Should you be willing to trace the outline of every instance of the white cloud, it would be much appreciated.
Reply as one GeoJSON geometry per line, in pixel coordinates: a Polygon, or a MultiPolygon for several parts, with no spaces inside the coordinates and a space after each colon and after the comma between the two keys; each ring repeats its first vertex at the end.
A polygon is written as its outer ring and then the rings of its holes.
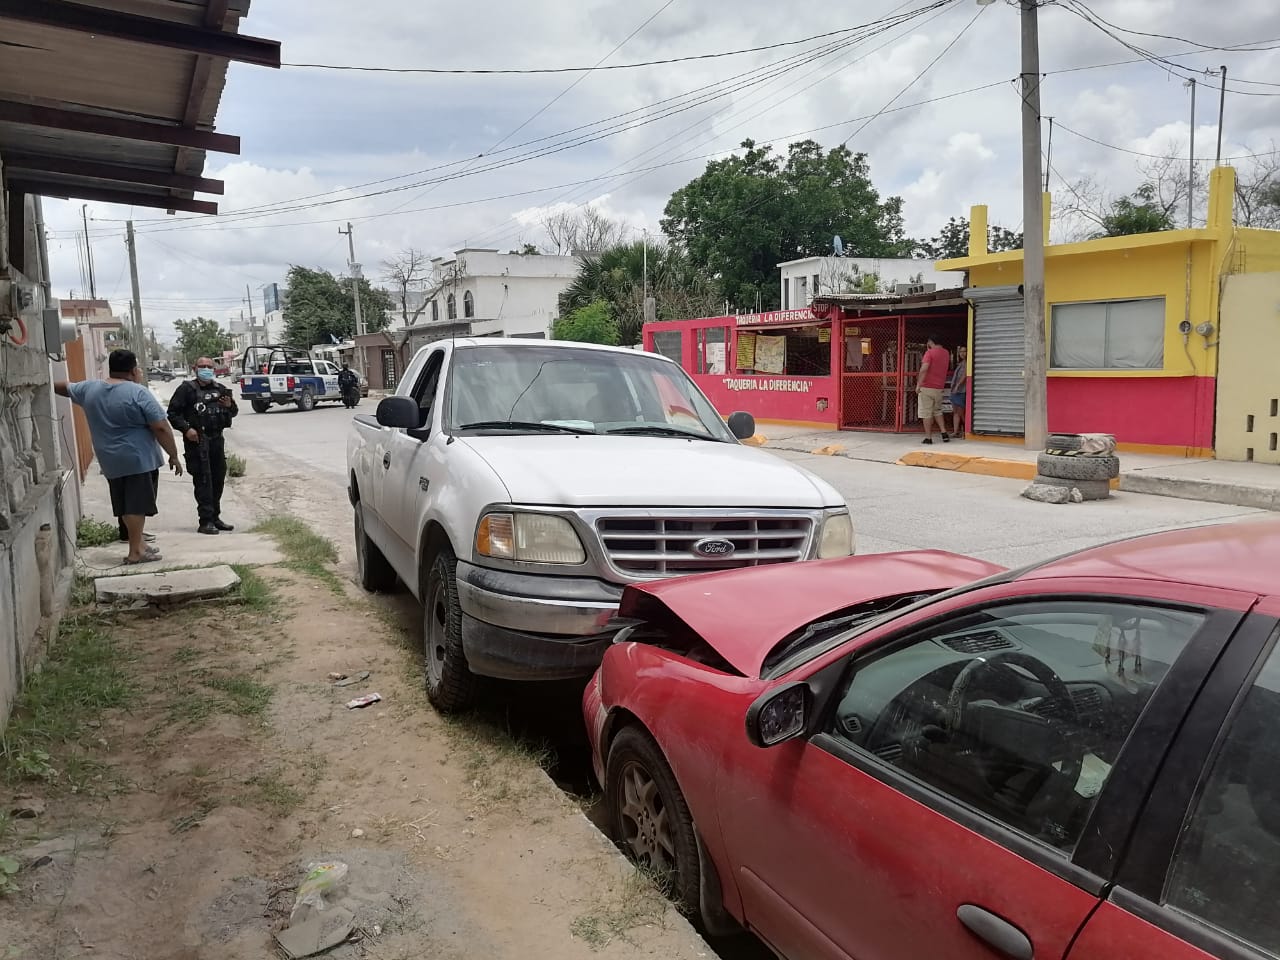
{"type": "MultiPolygon", "coordinates": [[[[469,242],[504,248],[539,239],[538,210],[591,203],[637,228],[656,229],[669,194],[701,171],[707,155],[721,155],[745,138],[785,141],[807,130],[828,148],[843,141],[867,155],[880,193],[904,196],[909,232],[926,236],[976,202],[990,205],[992,221],[1014,228],[1021,222],[1018,71],[1018,16],[1008,4],[993,4],[934,67],[920,74],[973,17],[974,5],[962,2],[929,22],[916,22],[823,57],[799,47],[636,70],[531,76],[425,76],[232,67],[217,127],[243,137],[242,158],[209,157],[209,175],[227,180],[223,220],[175,218],[135,209],[144,315],[164,335],[176,318],[199,313],[222,320],[238,314],[245,287],[281,280],[291,262],[344,271],[347,241],[336,230],[350,219],[366,274],[377,276],[379,261],[410,244],[439,256],[469,242]],[[253,221],[239,221],[232,212],[329,191],[333,203],[253,221]],[[671,101],[671,116],[604,136],[602,126],[635,124],[650,111],[619,116],[704,86],[699,102],[671,101]],[[619,117],[579,131],[580,144],[561,150],[558,132],[619,117]],[[892,109],[860,130],[855,118],[877,113],[908,85],[892,109]],[[990,82],[993,88],[948,99],[935,99],[990,82]],[[409,184],[414,187],[377,196],[361,195],[409,184]],[[768,76],[765,65],[795,56],[768,76]]],[[[282,40],[285,61],[445,67],[588,65],[598,62],[660,6],[615,0],[504,0],[448,6],[377,0],[275,0],[255,5],[244,31],[282,40]]],[[[1041,8],[1044,113],[1106,147],[1059,130],[1053,138],[1053,168],[1068,181],[1089,173],[1117,194],[1137,186],[1141,158],[1120,150],[1161,153],[1185,148],[1190,102],[1181,82],[1148,62],[1077,70],[1134,58],[1131,51],[1058,5],[1041,8]]],[[[678,0],[607,61],[616,64],[769,44],[885,17],[895,2],[798,8],[771,0],[740,0],[729,9],[713,0],[678,0]]],[[[1188,0],[1090,0],[1098,15],[1122,26],[1227,46],[1278,35],[1270,0],[1234,0],[1229,10],[1188,0]]],[[[1217,126],[1216,69],[1226,61],[1235,90],[1276,95],[1280,51],[1235,54],[1204,51],[1177,61],[1206,71],[1197,120],[1198,153],[1212,157],[1217,126]]],[[[89,204],[98,287],[123,311],[129,290],[122,238],[128,208],[89,204]]],[[[1280,97],[1232,94],[1227,99],[1226,154],[1267,149],[1280,138],[1280,97]]],[[[62,294],[82,287],[74,234],[80,223],[80,204],[46,203],[55,288],[62,294]]],[[[1176,41],[1130,36],[1131,41],[1165,54],[1192,49],[1176,41]]]]}

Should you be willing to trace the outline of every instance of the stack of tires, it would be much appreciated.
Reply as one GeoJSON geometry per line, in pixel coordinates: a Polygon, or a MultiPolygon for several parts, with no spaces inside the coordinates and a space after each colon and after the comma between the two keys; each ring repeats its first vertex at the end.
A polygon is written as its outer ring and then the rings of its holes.
{"type": "Polygon", "coordinates": [[[1119,477],[1120,467],[1119,457],[1115,456],[1115,440],[1113,436],[1102,434],[1051,434],[1048,439],[1045,452],[1038,455],[1036,478],[1032,485],[1065,489],[1069,502],[1076,502],[1107,499],[1111,493],[1111,481],[1119,477]]]}

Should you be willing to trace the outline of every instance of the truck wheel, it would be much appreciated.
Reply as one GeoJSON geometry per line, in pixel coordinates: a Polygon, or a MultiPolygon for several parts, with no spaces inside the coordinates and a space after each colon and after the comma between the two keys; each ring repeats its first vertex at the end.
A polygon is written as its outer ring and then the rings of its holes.
{"type": "Polygon", "coordinates": [[[354,535],[360,586],[365,590],[371,592],[388,592],[396,587],[397,575],[382,552],[369,538],[364,528],[362,503],[357,502],[354,507],[354,535]]]}
{"type": "Polygon", "coordinates": [[[308,412],[314,409],[316,403],[314,394],[310,387],[304,387],[297,401],[296,401],[298,409],[304,412],[308,412]]]}
{"type": "Polygon", "coordinates": [[[427,697],[437,710],[445,714],[461,712],[471,706],[475,699],[476,679],[467,665],[462,643],[462,616],[457,587],[457,560],[446,547],[438,555],[427,573],[423,599],[424,625],[424,672],[427,697]]]}
{"type": "Polygon", "coordinates": [[[271,404],[269,400],[258,398],[253,398],[251,401],[251,407],[255,413],[266,413],[270,408],[271,404]]]}

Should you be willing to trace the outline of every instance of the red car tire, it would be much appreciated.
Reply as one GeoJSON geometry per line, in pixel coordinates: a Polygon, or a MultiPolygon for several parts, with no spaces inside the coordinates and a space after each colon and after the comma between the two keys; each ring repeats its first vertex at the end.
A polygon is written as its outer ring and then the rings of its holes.
{"type": "Polygon", "coordinates": [[[696,832],[689,809],[672,771],[654,740],[640,728],[631,725],[620,732],[610,748],[606,771],[605,795],[611,834],[629,858],[646,868],[684,914],[695,917],[699,914],[700,871],[696,832]]]}

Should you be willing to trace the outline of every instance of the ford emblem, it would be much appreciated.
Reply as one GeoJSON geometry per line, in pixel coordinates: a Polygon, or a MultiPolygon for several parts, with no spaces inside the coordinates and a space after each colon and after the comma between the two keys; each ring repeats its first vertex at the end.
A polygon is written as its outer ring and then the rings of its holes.
{"type": "Polygon", "coordinates": [[[710,558],[727,558],[733,555],[736,548],[732,541],[721,538],[707,538],[696,541],[692,546],[692,551],[699,556],[710,558]]]}

